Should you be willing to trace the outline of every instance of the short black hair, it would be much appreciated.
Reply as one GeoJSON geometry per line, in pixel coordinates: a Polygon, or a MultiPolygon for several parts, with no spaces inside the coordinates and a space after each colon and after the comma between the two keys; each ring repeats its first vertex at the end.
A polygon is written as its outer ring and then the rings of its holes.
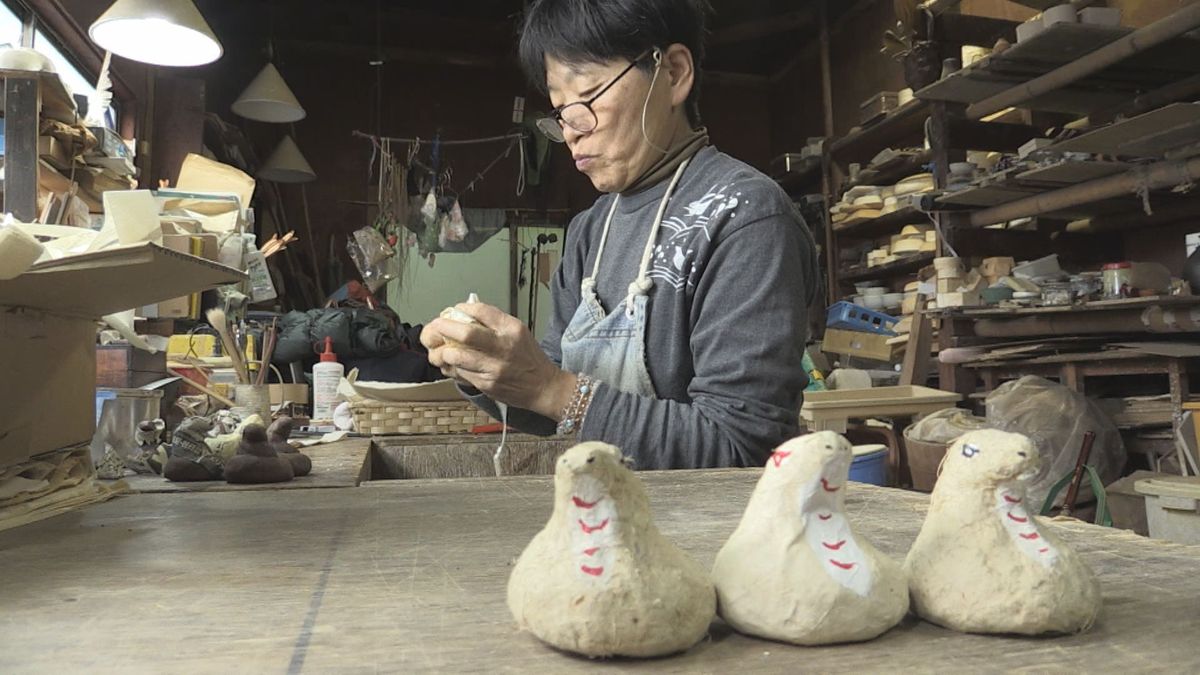
{"type": "MultiPolygon", "coordinates": [[[[684,108],[692,127],[700,126],[698,102],[701,76],[700,65],[704,59],[707,17],[711,10],[708,0],[535,0],[526,11],[522,22],[518,54],[521,67],[532,84],[545,94],[547,90],[545,57],[549,56],[568,64],[602,63],[620,59],[632,60],[654,47],[664,48],[673,43],[683,44],[692,52],[696,78],[684,108]]],[[[648,73],[652,68],[652,61],[646,58],[638,66],[648,73]]]]}

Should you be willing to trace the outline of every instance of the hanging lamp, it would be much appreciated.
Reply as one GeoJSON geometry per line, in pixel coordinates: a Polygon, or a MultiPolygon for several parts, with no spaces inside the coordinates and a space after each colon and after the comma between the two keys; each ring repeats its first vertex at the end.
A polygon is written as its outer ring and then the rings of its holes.
{"type": "Polygon", "coordinates": [[[268,62],[231,106],[232,111],[241,117],[252,120],[271,123],[290,123],[305,119],[306,112],[297,99],[273,63],[268,62]]]}
{"type": "Polygon", "coordinates": [[[281,141],[269,157],[258,173],[258,177],[264,180],[280,183],[303,183],[312,181],[316,179],[316,175],[311,166],[306,160],[292,137],[288,134],[281,141]]]}
{"type": "Polygon", "coordinates": [[[162,66],[199,66],[216,61],[223,53],[222,46],[192,0],[117,0],[89,27],[89,36],[100,47],[113,53],[135,61],[162,66]]]}

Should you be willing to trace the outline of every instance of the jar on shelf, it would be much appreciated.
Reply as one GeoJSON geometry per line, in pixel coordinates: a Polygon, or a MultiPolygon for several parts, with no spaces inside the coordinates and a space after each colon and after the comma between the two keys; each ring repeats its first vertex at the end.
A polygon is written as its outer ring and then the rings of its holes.
{"type": "Polygon", "coordinates": [[[1133,291],[1132,286],[1133,263],[1126,261],[1107,264],[1102,267],[1102,287],[1104,299],[1116,299],[1130,297],[1133,291]]]}
{"type": "Polygon", "coordinates": [[[1043,304],[1049,306],[1055,306],[1068,305],[1072,304],[1074,298],[1073,285],[1069,282],[1059,281],[1045,283],[1042,288],[1042,296],[1043,304]]]}
{"type": "Polygon", "coordinates": [[[1102,273],[1098,272],[1085,272],[1071,277],[1071,282],[1075,299],[1081,301],[1087,301],[1093,299],[1101,294],[1103,288],[1102,273]]]}

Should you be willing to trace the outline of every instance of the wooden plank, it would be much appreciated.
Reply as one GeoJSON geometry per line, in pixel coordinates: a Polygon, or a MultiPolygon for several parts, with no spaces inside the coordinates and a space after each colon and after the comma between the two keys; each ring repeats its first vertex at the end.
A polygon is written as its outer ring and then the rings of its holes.
{"type": "Polygon", "coordinates": [[[894,262],[872,267],[862,266],[857,266],[846,269],[840,277],[840,281],[844,283],[867,280],[880,279],[888,279],[915,273],[932,262],[935,255],[931,253],[925,253],[902,258],[894,262]]]}
{"type": "MultiPolygon", "coordinates": [[[[372,480],[389,479],[479,478],[496,476],[494,458],[501,441],[500,434],[412,437],[376,437],[377,449],[372,466],[372,480]]],[[[542,438],[525,434],[510,434],[500,455],[500,469],[503,476],[553,474],[556,458],[575,442],[560,438],[542,438]]]]}
{"type": "Polygon", "coordinates": [[[925,386],[928,381],[928,375],[932,342],[932,328],[929,317],[925,312],[926,296],[920,295],[906,349],[903,360],[899,384],[903,386],[912,385],[925,386]]]}
{"type": "MultiPolygon", "coordinates": [[[[910,618],[878,640],[860,644],[803,648],[744,637],[716,621],[708,639],[682,655],[663,659],[598,663],[561,654],[516,630],[503,599],[511,563],[545,522],[552,505],[552,481],[547,476],[493,480],[405,481],[354,489],[178,495],[135,495],[0,535],[0,596],[5,599],[4,649],[0,651],[0,672],[192,672],[594,672],[599,665],[631,672],[875,672],[1148,671],[1195,672],[1200,666],[1194,638],[1200,628],[1195,589],[1200,573],[1200,547],[1175,545],[1073,521],[1050,521],[1046,524],[1077,549],[1099,578],[1106,606],[1090,633],[1046,639],[961,634],[910,618]],[[118,608],[120,620],[98,620],[118,608]]],[[[706,568],[735,527],[759,474],[757,470],[642,473],[658,528],[706,568]]],[[[928,504],[925,495],[854,484],[847,489],[846,508],[858,531],[887,555],[900,559],[913,542],[928,504]]]]}
{"type": "Polygon", "coordinates": [[[33,77],[10,74],[5,77],[5,102],[4,203],[4,210],[11,213],[20,222],[34,222],[38,215],[37,205],[39,161],[38,152],[38,137],[40,102],[39,79],[35,73],[33,77]]]}

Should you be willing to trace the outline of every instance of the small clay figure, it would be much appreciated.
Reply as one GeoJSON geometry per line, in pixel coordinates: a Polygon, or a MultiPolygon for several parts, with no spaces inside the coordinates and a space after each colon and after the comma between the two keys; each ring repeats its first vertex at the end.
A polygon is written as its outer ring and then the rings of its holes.
{"type": "Polygon", "coordinates": [[[235,456],[225,462],[224,475],[227,482],[237,484],[253,484],[287,482],[292,480],[294,476],[291,462],[279,456],[269,442],[266,429],[260,424],[252,424],[245,427],[242,432],[242,440],[235,456]]]}
{"type": "Polygon", "coordinates": [[[1028,504],[1024,486],[1038,464],[1037,446],[1026,436],[994,430],[978,430],[965,433],[948,449],[924,524],[905,562],[915,614],[929,621],[963,632],[1024,634],[1075,633],[1087,630],[1095,622],[1101,607],[1101,594],[1094,575],[1076,552],[1036,519],[1036,505],[1028,504]]]}
{"type": "Polygon", "coordinates": [[[780,446],[768,461],[738,527],[717,555],[712,575],[718,592],[719,614],[739,632],[802,645],[812,645],[869,640],[890,629],[903,619],[909,608],[908,586],[899,563],[884,555],[854,531],[844,509],[852,451],[849,441],[834,432],[824,431],[793,439],[780,446]]]}
{"type": "Polygon", "coordinates": [[[659,533],[651,520],[649,505],[642,483],[624,463],[618,447],[590,441],[570,448],[557,462],[554,507],[548,524],[533,539],[515,564],[507,589],[508,605],[518,625],[556,648],[595,657],[616,655],[642,657],[664,655],[686,650],[706,636],[715,611],[715,592],[705,570],[659,533]]]}
{"type": "Polygon", "coordinates": [[[136,454],[126,460],[126,467],[140,474],[161,473],[162,467],[156,458],[161,444],[161,435],[165,428],[165,422],[159,418],[151,420],[145,420],[139,423],[134,436],[138,446],[136,454]]]}
{"type": "Polygon", "coordinates": [[[223,464],[221,457],[211,449],[205,441],[207,432],[213,428],[213,421],[204,417],[189,417],[184,420],[174,432],[168,452],[168,458],[163,467],[163,477],[175,482],[187,482],[221,480],[223,464]]]}
{"type": "Polygon", "coordinates": [[[288,440],[295,424],[291,417],[283,416],[274,421],[267,430],[270,445],[278,455],[288,460],[292,465],[295,477],[307,476],[312,470],[312,463],[310,458],[291,446],[288,440]]]}

